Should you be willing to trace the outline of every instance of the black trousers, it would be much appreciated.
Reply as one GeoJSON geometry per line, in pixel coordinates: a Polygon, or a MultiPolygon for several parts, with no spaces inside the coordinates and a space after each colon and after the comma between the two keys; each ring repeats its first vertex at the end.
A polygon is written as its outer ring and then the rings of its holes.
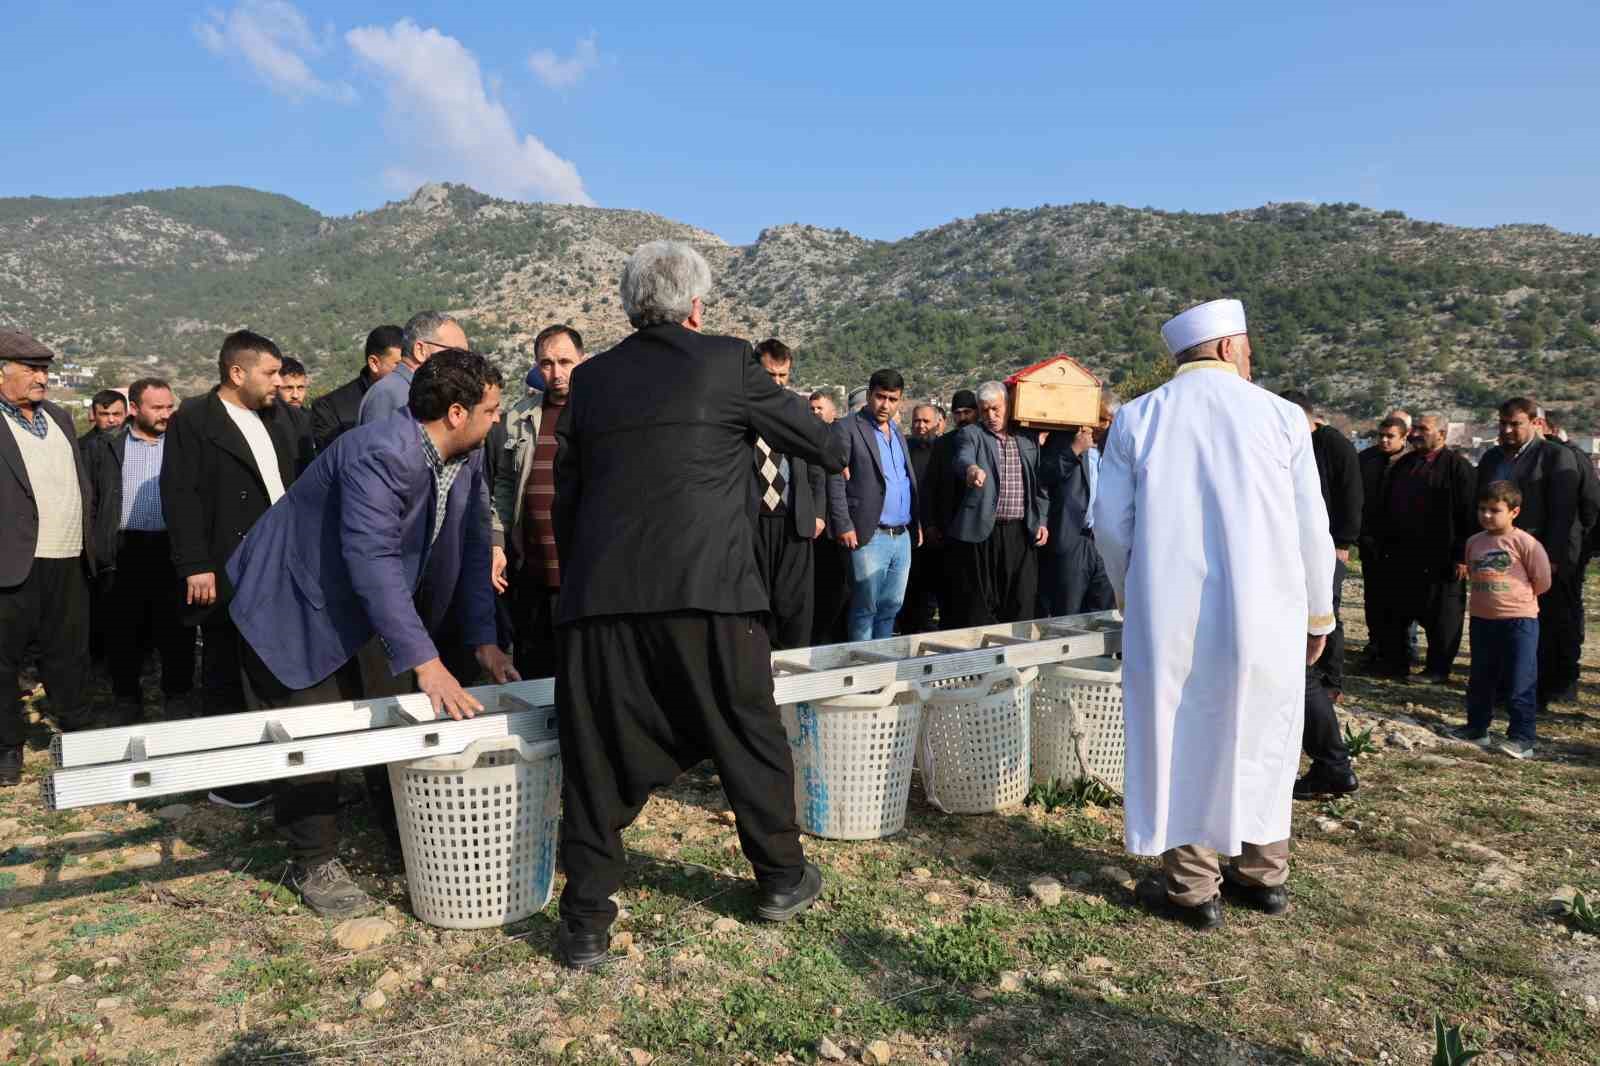
{"type": "Polygon", "coordinates": [[[563,629],[562,666],[555,679],[564,777],[561,853],[567,880],[560,904],[561,919],[574,931],[602,931],[615,919],[616,906],[609,898],[619,887],[627,864],[621,831],[634,821],[653,789],[669,784],[684,770],[709,757],[715,762],[737,825],[741,845],[762,887],[787,892],[800,882],[804,859],[795,818],[792,760],[773,697],[768,636],[758,617],[687,612],[583,619],[563,629]]]}
{"type": "MultiPolygon", "coordinates": [[[[331,771],[276,781],[275,816],[295,861],[308,869],[336,857],[339,842],[338,819],[340,789],[339,772],[331,771]]],[[[363,698],[361,658],[351,658],[333,674],[316,685],[303,689],[291,689],[283,685],[248,644],[240,641],[243,699],[248,710],[254,711],[289,708],[363,698]]]]}
{"type": "Polygon", "coordinates": [[[1402,675],[1409,673],[1410,649],[1407,631],[1412,622],[1420,623],[1427,637],[1426,673],[1447,676],[1459,651],[1464,627],[1466,599],[1466,582],[1438,579],[1437,567],[1420,563],[1403,553],[1385,552],[1380,582],[1368,581],[1369,591],[1376,585],[1382,602],[1379,614],[1380,626],[1376,636],[1379,649],[1377,667],[1384,672],[1402,675]]]}
{"type": "Polygon", "coordinates": [[[948,540],[945,550],[949,569],[952,618],[949,626],[957,628],[1024,620],[1031,618],[1036,607],[1038,576],[1038,553],[1029,530],[1022,520],[997,521],[987,540],[976,543],[948,540]]]}
{"type": "Polygon", "coordinates": [[[121,700],[141,700],[140,678],[146,647],[154,646],[161,658],[161,689],[166,696],[182,696],[193,689],[195,662],[195,628],[178,624],[179,599],[182,587],[171,560],[170,542],[166,532],[123,531],[118,537],[117,565],[103,587],[108,660],[114,695],[121,700]]]}
{"type": "Polygon", "coordinates": [[[1316,768],[1341,774],[1350,771],[1350,755],[1343,736],[1330,689],[1324,685],[1321,672],[1316,665],[1307,669],[1305,701],[1304,705],[1303,750],[1316,768]]]}
{"type": "Polygon", "coordinates": [[[516,617],[513,659],[518,672],[524,679],[540,679],[555,676],[560,662],[554,620],[560,590],[548,588],[538,567],[526,567],[519,572],[513,589],[516,617]]]}
{"type": "Polygon", "coordinates": [[[1070,538],[1068,544],[1061,546],[1050,544],[1040,553],[1036,616],[1041,617],[1061,616],[1109,610],[1115,608],[1115,597],[1098,551],[1091,536],[1083,535],[1070,538]]]}
{"type": "Polygon", "coordinates": [[[812,633],[815,590],[813,542],[795,534],[790,516],[762,514],[757,517],[754,533],[754,551],[756,564],[767,589],[770,606],[769,636],[774,649],[800,648],[810,646],[812,633]]]}
{"type": "Polygon", "coordinates": [[[911,566],[902,609],[897,619],[897,630],[904,635],[929,632],[935,629],[935,615],[942,612],[940,597],[945,581],[944,546],[925,546],[913,548],[911,566]]]}
{"type": "Polygon", "coordinates": [[[845,626],[846,609],[850,601],[851,589],[849,551],[836,541],[825,536],[813,543],[813,605],[811,646],[841,643],[846,639],[845,626]]]}
{"type": "Polygon", "coordinates": [[[1308,685],[1313,678],[1330,692],[1342,692],[1344,688],[1344,676],[1345,634],[1341,616],[1342,591],[1347,568],[1343,561],[1336,558],[1333,586],[1333,609],[1336,622],[1334,630],[1328,635],[1325,650],[1308,675],[1308,685]]]}
{"type": "Polygon", "coordinates": [[[23,745],[26,727],[18,677],[24,656],[31,646],[38,651],[38,674],[46,689],[50,708],[62,730],[83,728],[87,712],[84,699],[84,685],[89,672],[89,584],[81,557],[66,559],[34,559],[29,574],[20,585],[0,587],[0,699],[7,705],[0,709],[0,747],[15,748],[23,745]]]}
{"type": "Polygon", "coordinates": [[[201,665],[202,713],[207,716],[238,713],[246,709],[241,670],[241,647],[243,642],[224,605],[212,613],[210,620],[202,625],[202,657],[201,665]]]}
{"type": "Polygon", "coordinates": [[[1539,598],[1539,624],[1537,703],[1541,709],[1577,682],[1583,640],[1582,571],[1568,568],[1555,572],[1549,591],[1539,598]]]}

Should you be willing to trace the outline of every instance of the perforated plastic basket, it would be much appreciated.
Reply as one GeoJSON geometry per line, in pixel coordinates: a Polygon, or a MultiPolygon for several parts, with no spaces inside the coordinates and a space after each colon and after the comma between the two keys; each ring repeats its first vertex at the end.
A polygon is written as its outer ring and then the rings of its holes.
{"type": "Polygon", "coordinates": [[[987,673],[968,686],[923,689],[924,719],[918,755],[926,798],[934,806],[949,813],[987,813],[1022,803],[1030,788],[1030,704],[1037,667],[1021,671],[1008,667],[987,673]]]}
{"type": "Polygon", "coordinates": [[[1122,688],[1122,661],[1107,657],[1095,657],[1041,667],[1034,694],[1032,712],[1032,779],[1041,784],[1056,780],[1070,783],[1081,777],[1095,778],[1120,793],[1123,789],[1125,748],[1122,688]]]}
{"type": "Polygon", "coordinates": [[[443,928],[485,928],[513,923],[542,909],[551,899],[559,824],[562,773],[558,741],[531,743],[512,735],[475,741],[459,754],[390,764],[389,772],[413,908],[419,919],[443,928]]]}
{"type": "Polygon", "coordinates": [[[827,700],[783,705],[780,710],[794,760],[796,817],[802,830],[813,835],[836,839],[873,839],[892,835],[903,827],[907,812],[913,759],[922,718],[921,692],[913,686],[897,682],[876,693],[846,695],[827,700]]]}

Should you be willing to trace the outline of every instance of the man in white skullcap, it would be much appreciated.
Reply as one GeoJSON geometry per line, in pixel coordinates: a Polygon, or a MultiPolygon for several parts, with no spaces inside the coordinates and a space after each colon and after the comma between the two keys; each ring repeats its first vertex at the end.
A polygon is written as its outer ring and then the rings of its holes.
{"type": "Polygon", "coordinates": [[[1306,666],[1317,659],[1335,622],[1331,598],[1335,555],[1306,419],[1301,409],[1250,383],[1250,349],[1243,306],[1237,300],[1217,300],[1189,309],[1162,326],[1163,339],[1179,365],[1172,380],[1120,409],[1105,444],[1094,509],[1096,542],[1126,620],[1123,633],[1126,752],[1126,846],[1131,853],[1163,856],[1163,876],[1140,885],[1140,900],[1207,930],[1221,923],[1221,891],[1271,915],[1285,911],[1292,796],[1301,745],[1306,666]],[[1224,870],[1218,854],[1238,857],[1224,870]]]}

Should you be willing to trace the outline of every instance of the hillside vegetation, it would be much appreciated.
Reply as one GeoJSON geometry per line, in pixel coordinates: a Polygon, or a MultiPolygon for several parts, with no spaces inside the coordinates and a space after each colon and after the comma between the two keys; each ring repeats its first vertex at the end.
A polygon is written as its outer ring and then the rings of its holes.
{"type": "Polygon", "coordinates": [[[473,343],[521,367],[539,327],[570,321],[599,349],[628,332],[616,298],[616,279],[627,254],[641,242],[666,236],[690,241],[707,254],[716,277],[709,327],[754,338],[776,334],[801,349],[800,380],[854,384],[880,364],[902,367],[917,394],[942,393],[1058,351],[1069,351],[1114,383],[1163,357],[1158,323],[1187,304],[1223,295],[1240,296],[1249,307],[1259,378],[1270,386],[1303,386],[1330,409],[1364,418],[1395,402],[1481,416],[1498,397],[1524,391],[1584,422],[1600,376],[1600,240],[1533,226],[1463,229],[1349,205],[1286,204],[1204,216],[1090,203],[985,213],[887,243],[801,224],[770,227],[751,246],[735,247],[706,231],[643,212],[500,201],[461,186],[427,185],[407,200],[345,218],[326,218],[287,197],[236,187],[179,189],[82,199],[0,198],[0,323],[34,331],[67,355],[99,361],[105,381],[122,382],[149,357],[183,381],[204,382],[221,333],[244,325],[267,333],[321,374],[318,389],[330,387],[353,370],[367,329],[433,305],[466,318],[473,343]]]}

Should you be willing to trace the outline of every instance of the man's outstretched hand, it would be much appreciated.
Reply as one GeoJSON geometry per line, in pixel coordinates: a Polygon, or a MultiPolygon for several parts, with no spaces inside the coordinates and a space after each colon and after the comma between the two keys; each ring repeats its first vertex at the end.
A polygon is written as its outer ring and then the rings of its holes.
{"type": "Polygon", "coordinates": [[[418,666],[415,671],[419,690],[429,697],[436,717],[442,712],[457,720],[473,717],[484,708],[479,701],[464,690],[456,679],[437,657],[418,666]]]}

